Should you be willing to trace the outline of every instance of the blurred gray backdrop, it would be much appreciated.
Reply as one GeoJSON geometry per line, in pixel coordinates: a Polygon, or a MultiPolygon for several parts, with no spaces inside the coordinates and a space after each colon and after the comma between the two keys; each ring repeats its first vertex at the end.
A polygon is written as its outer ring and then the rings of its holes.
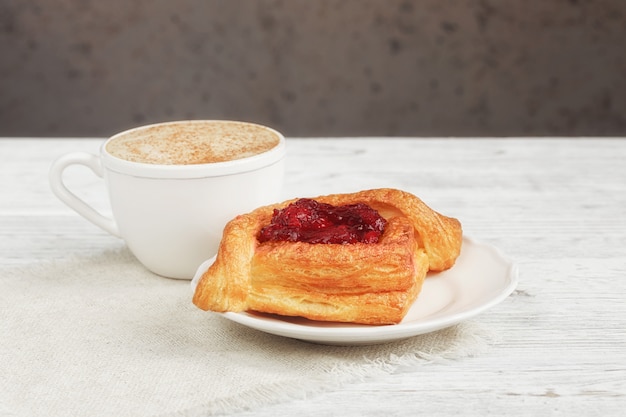
{"type": "Polygon", "coordinates": [[[626,135],[626,0],[379,0],[223,0],[0,0],[0,136],[107,136],[132,126],[166,120],[204,118],[249,120],[273,126],[289,136],[401,135],[405,136],[626,135]]]}

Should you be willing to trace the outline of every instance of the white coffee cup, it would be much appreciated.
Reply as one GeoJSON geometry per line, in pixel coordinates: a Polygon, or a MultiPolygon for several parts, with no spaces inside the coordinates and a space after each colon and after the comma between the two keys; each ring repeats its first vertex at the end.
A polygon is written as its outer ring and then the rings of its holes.
{"type": "Polygon", "coordinates": [[[67,154],[54,161],[50,171],[50,185],[58,198],[88,220],[108,232],[123,239],[131,251],[144,266],[155,273],[169,278],[192,279],[199,265],[216,254],[225,224],[237,215],[248,212],[257,207],[278,201],[283,181],[285,148],[285,140],[282,134],[270,128],[255,124],[231,121],[194,120],[163,123],[139,127],[112,136],[101,147],[99,155],[81,152],[67,154]],[[64,184],[62,174],[67,167],[75,164],[87,166],[97,175],[104,178],[111,205],[112,218],[103,215],[74,194],[64,184]],[[155,137],[161,137],[159,152],[150,142],[155,137]],[[130,143],[129,147],[119,149],[122,142],[130,143]]]}

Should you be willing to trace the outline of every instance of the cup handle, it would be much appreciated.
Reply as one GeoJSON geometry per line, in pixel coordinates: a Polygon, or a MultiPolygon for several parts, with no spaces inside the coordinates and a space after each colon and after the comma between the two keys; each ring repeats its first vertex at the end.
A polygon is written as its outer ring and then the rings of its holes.
{"type": "Polygon", "coordinates": [[[117,225],[114,220],[101,214],[69,190],[64,183],[62,176],[64,171],[68,166],[76,164],[85,166],[92,170],[98,177],[103,178],[103,171],[101,162],[99,157],[90,153],[82,152],[74,152],[62,156],[53,162],[50,170],[49,177],[50,185],[53,192],[61,201],[91,222],[105,231],[117,237],[121,237],[117,225]]]}

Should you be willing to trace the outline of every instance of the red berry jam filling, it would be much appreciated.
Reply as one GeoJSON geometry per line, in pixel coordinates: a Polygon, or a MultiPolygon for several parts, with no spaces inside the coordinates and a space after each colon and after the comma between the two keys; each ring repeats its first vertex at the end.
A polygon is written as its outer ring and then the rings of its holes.
{"type": "Polygon", "coordinates": [[[377,243],[384,230],[387,222],[378,212],[367,205],[362,203],[340,206],[335,206],[310,199],[300,199],[280,210],[275,209],[270,224],[261,230],[258,237],[259,242],[276,241],[283,241],[331,244],[368,243],[377,243]]]}

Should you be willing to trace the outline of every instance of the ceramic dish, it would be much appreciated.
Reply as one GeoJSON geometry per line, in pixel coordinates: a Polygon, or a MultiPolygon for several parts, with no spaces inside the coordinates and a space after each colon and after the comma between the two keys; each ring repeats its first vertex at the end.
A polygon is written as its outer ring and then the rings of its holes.
{"type": "MultiPolygon", "coordinates": [[[[221,313],[225,318],[251,328],[272,334],[316,343],[338,345],[359,345],[383,343],[407,338],[434,331],[453,325],[477,315],[494,306],[506,298],[515,289],[518,279],[516,266],[492,246],[464,238],[462,251],[453,268],[440,273],[429,273],[425,281],[421,293],[401,323],[394,325],[374,326],[328,322],[313,321],[305,319],[252,312],[232,313],[221,313]]],[[[191,284],[194,289],[200,277],[214,261],[213,257],[201,265],[191,284]]]]}

